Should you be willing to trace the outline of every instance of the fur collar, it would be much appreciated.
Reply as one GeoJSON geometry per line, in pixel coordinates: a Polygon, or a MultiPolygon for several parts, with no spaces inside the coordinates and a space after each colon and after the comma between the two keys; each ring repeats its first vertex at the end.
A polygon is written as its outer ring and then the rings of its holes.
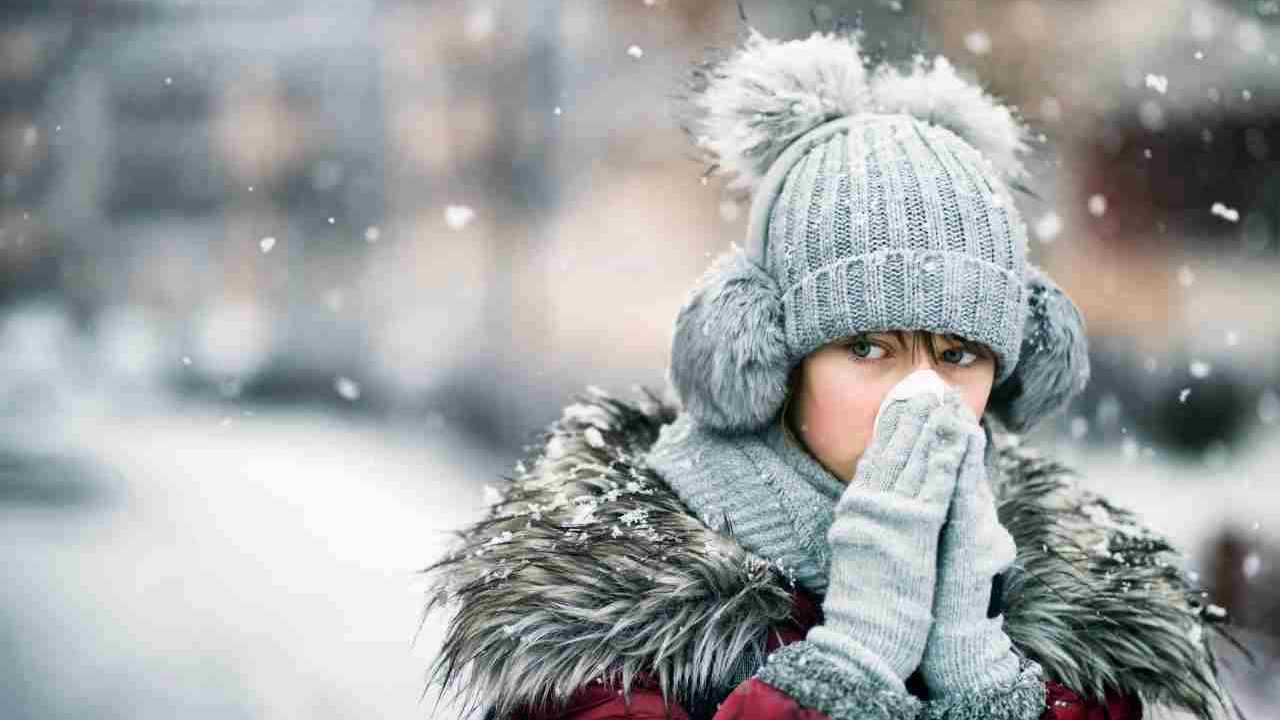
{"type": "MultiPolygon", "coordinates": [[[[547,429],[545,444],[519,465],[486,518],[459,532],[458,548],[424,570],[430,583],[423,622],[436,610],[450,611],[444,642],[432,666],[431,679],[443,693],[451,690],[469,711],[481,709],[502,718],[517,707],[546,708],[566,699],[578,686],[602,677],[628,692],[639,674],[647,673],[695,716],[713,713],[716,704],[764,662],[767,630],[786,621],[792,612],[792,590],[776,567],[702,524],[640,459],[666,423],[673,420],[679,408],[646,392],[636,403],[615,399],[593,388],[547,429]]],[[[1174,548],[1142,526],[1135,515],[1077,487],[1068,470],[1017,445],[1014,436],[998,435],[998,475],[993,480],[1001,519],[1017,541],[1018,560],[1005,585],[1005,627],[1014,645],[1043,666],[1047,676],[1086,696],[1100,697],[1109,689],[1135,694],[1145,703],[1178,706],[1208,720],[1231,704],[1219,685],[1210,636],[1223,630],[1226,616],[1180,573],[1174,548]]]]}

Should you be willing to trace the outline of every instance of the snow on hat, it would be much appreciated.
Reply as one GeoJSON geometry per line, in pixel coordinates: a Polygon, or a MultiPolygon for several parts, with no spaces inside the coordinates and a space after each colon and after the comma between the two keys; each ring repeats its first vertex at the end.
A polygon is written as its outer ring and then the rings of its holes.
{"type": "Polygon", "coordinates": [[[688,296],[676,320],[668,377],[687,411],[700,424],[726,432],[750,432],[770,423],[785,401],[788,374],[803,357],[826,343],[863,332],[899,329],[951,333],[991,348],[999,362],[988,410],[1014,431],[1023,431],[1066,404],[1088,381],[1089,369],[1083,319],[1073,302],[1045,274],[1026,261],[1026,228],[1009,191],[1026,181],[1027,130],[1010,109],[962,78],[944,58],[917,58],[908,70],[866,65],[856,35],[814,33],[806,39],[779,42],[751,30],[743,47],[696,70],[691,94],[694,140],[734,188],[753,195],[746,241],[715,259],[688,296]]]}

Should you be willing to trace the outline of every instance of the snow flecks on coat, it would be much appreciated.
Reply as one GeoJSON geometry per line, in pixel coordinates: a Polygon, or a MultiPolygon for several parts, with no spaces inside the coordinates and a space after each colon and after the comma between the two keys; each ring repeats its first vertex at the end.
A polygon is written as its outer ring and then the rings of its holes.
{"type": "Polygon", "coordinates": [[[588,400],[570,406],[546,434],[544,447],[508,482],[502,502],[492,506],[487,517],[459,534],[460,548],[424,571],[435,581],[425,612],[452,609],[443,646],[431,670],[432,684],[457,690],[463,713],[492,710],[500,717],[516,708],[545,708],[568,698],[580,685],[598,680],[617,685],[627,696],[639,672],[656,678],[670,701],[715,703],[763,662],[768,628],[785,620],[792,610],[789,592],[767,561],[748,554],[701,524],[653,473],[640,467],[637,459],[656,439],[659,427],[675,418],[675,409],[651,396],[637,405],[620,402],[595,391],[588,400]]]}
{"type": "Polygon", "coordinates": [[[1230,702],[1219,684],[1208,630],[1225,633],[1225,616],[1206,611],[1203,590],[1192,585],[1177,565],[1178,554],[1168,541],[1142,526],[1136,515],[1078,487],[1070,471],[1026,448],[1000,454],[1000,519],[1014,537],[1019,549],[1017,561],[1005,583],[1005,627],[1014,644],[1045,667],[1046,674],[1086,697],[1101,700],[1109,689],[1139,696],[1145,705],[1178,706],[1207,720],[1228,709],[1230,702]]]}
{"type": "MultiPolygon", "coordinates": [[[[733,539],[731,529],[711,530],[640,459],[679,408],[646,392],[637,402],[621,401],[594,388],[565,412],[516,470],[485,518],[458,533],[458,548],[425,570],[430,583],[425,617],[449,610],[444,642],[431,668],[431,683],[461,704],[463,714],[490,710],[499,718],[516,709],[552,709],[589,681],[618,687],[626,698],[640,674],[657,681],[667,702],[678,702],[694,717],[711,717],[717,704],[764,663],[768,635],[791,616],[793,586],[780,568],[746,550],[733,539]]],[[[1133,694],[1147,703],[1178,706],[1208,720],[1230,702],[1219,688],[1210,635],[1222,631],[1227,618],[1178,570],[1176,550],[1144,527],[1133,514],[1079,488],[1069,471],[996,432],[995,490],[1001,521],[1014,537],[1019,553],[1004,588],[1004,626],[1017,649],[1043,666],[1046,677],[1100,700],[1108,690],[1133,694]]]]}

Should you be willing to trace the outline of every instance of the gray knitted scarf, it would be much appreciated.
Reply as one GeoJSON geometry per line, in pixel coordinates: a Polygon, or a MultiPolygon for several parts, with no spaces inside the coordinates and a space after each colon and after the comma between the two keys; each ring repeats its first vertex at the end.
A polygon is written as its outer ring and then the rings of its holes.
{"type": "MultiPolygon", "coordinates": [[[[661,476],[687,506],[712,530],[731,534],[746,549],[777,564],[795,583],[820,596],[826,596],[830,556],[826,535],[834,519],[834,509],[846,486],[774,422],[752,434],[721,434],[697,423],[684,411],[672,423],[665,425],[645,459],[649,466],[661,476]]],[[[984,421],[983,429],[987,439],[985,463],[989,478],[994,481],[996,470],[992,431],[984,421]]]]}
{"type": "Polygon", "coordinates": [[[775,422],[752,434],[719,434],[692,421],[688,413],[681,413],[676,420],[662,428],[645,460],[707,526],[718,532],[730,532],[745,548],[778,564],[792,580],[820,596],[826,593],[830,557],[826,536],[834,517],[834,508],[846,486],[783,431],[781,423],[775,422]]]}

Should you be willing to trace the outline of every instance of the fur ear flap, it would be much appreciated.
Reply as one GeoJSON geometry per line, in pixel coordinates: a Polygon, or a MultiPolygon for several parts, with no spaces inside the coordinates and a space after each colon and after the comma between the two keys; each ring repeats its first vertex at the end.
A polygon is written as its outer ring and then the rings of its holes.
{"type": "Polygon", "coordinates": [[[679,394],[683,407],[699,424],[725,432],[748,432],[764,426],[772,420],[785,400],[789,370],[780,294],[774,279],[753,261],[735,244],[732,250],[719,256],[697,282],[676,318],[668,378],[679,394]]]}
{"type": "Polygon", "coordinates": [[[1087,340],[1083,318],[1073,301],[1041,270],[1028,263],[1025,283],[1028,299],[1023,338],[1017,365],[1011,375],[992,392],[987,410],[1013,432],[1025,432],[1041,420],[1066,406],[1071,399],[1086,386],[1090,375],[1087,340]]]}

